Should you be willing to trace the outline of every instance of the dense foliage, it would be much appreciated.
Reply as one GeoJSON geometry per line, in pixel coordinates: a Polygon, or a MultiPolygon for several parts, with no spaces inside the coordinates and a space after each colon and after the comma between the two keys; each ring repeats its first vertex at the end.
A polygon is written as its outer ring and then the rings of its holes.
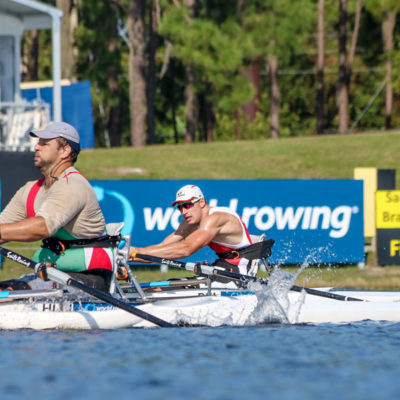
{"type": "MultiPolygon", "coordinates": [[[[275,56],[278,68],[280,137],[316,134],[316,111],[317,81],[316,77],[318,4],[322,0],[223,0],[112,0],[67,0],[78,10],[78,24],[74,32],[74,46],[77,51],[75,80],[90,80],[94,107],[96,140],[98,146],[130,145],[132,139],[129,88],[134,75],[130,75],[130,62],[132,53],[131,26],[142,18],[146,41],[144,49],[145,68],[142,72],[147,82],[147,111],[154,125],[147,123],[147,143],[185,142],[189,122],[195,126],[195,141],[270,138],[271,98],[271,75],[268,61],[275,56]],[[141,1],[145,12],[140,16],[133,15],[135,8],[141,1]],[[194,77],[193,86],[188,84],[189,73],[194,77]],[[254,113],[249,112],[245,105],[252,105],[254,113]],[[189,114],[189,107],[196,111],[189,114]],[[191,91],[193,100],[189,101],[191,91]]],[[[393,103],[390,113],[390,127],[400,127],[400,3],[396,0],[363,0],[354,62],[350,69],[348,106],[349,130],[388,129],[385,89],[387,82],[387,66],[390,59],[393,103]],[[394,19],[391,49],[385,42],[384,33],[389,11],[394,19]]],[[[337,101],[339,0],[324,0],[323,4],[324,14],[324,132],[337,132],[339,118],[337,101]]],[[[50,79],[49,58],[49,32],[39,32],[39,79],[50,79]]],[[[347,5],[347,18],[348,50],[355,30],[356,0],[340,0],[347,5]]],[[[25,40],[25,53],[31,42],[27,33],[25,40]]],[[[54,5],[64,0],[42,0],[54,5]]]]}

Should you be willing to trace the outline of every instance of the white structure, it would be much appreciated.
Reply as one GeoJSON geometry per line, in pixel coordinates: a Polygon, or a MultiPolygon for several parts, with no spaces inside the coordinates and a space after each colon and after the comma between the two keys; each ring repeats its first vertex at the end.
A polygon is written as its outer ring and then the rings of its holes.
{"type": "Polygon", "coordinates": [[[20,44],[22,35],[25,30],[38,29],[52,29],[52,76],[54,84],[53,91],[53,121],[61,121],[61,54],[60,50],[61,42],[60,33],[61,27],[62,11],[56,8],[34,0],[0,0],[0,102],[4,105],[10,104],[11,107],[20,102],[20,44]]]}

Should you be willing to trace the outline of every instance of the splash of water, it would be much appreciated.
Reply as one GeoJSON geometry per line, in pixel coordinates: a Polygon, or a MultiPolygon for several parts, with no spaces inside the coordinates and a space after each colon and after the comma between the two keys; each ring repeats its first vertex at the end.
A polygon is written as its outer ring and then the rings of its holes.
{"type": "Polygon", "coordinates": [[[309,266],[308,260],[305,260],[297,271],[293,274],[279,268],[279,266],[275,266],[268,280],[268,284],[266,285],[259,282],[250,282],[247,288],[255,292],[257,299],[257,304],[247,321],[248,324],[281,323],[296,323],[302,306],[305,300],[305,291],[301,292],[295,301],[289,299],[289,293],[296,280],[303,270],[309,266]]]}
{"type": "Polygon", "coordinates": [[[295,273],[291,273],[277,266],[274,267],[267,282],[249,282],[246,292],[254,294],[229,297],[207,297],[191,300],[193,303],[180,307],[174,308],[173,312],[175,323],[194,324],[211,326],[232,325],[257,325],[269,323],[282,323],[286,324],[297,323],[301,308],[305,300],[306,292],[290,294],[291,289],[301,272],[310,265],[307,259],[295,273]]]}

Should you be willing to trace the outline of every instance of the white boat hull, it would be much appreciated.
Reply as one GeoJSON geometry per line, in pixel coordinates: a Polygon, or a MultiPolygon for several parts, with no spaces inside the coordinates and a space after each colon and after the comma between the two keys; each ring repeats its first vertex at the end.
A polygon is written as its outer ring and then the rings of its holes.
{"type": "MultiPolygon", "coordinates": [[[[368,301],[341,301],[302,293],[290,292],[286,298],[278,299],[267,295],[225,290],[213,290],[213,295],[209,296],[205,295],[205,290],[181,290],[181,291],[153,293],[154,302],[138,305],[140,309],[159,318],[174,324],[185,325],[201,325],[210,326],[233,325],[238,326],[263,324],[272,322],[287,323],[291,324],[296,323],[347,323],[366,320],[400,322],[400,292],[366,292],[360,291],[346,292],[346,295],[367,300],[368,301]]],[[[67,302],[56,299],[39,300],[34,301],[16,301],[0,303],[0,329],[14,330],[19,329],[76,329],[80,330],[99,329],[115,329],[131,327],[154,327],[154,324],[127,312],[106,304],[94,301],[85,303],[67,302]]]]}
{"type": "Polygon", "coordinates": [[[367,301],[341,301],[324,298],[313,299],[314,296],[307,295],[304,304],[301,308],[298,318],[298,322],[303,323],[347,323],[366,320],[379,321],[387,321],[400,322],[400,292],[361,292],[363,291],[343,292],[337,292],[337,294],[341,294],[345,293],[345,295],[366,300],[367,301]]]}

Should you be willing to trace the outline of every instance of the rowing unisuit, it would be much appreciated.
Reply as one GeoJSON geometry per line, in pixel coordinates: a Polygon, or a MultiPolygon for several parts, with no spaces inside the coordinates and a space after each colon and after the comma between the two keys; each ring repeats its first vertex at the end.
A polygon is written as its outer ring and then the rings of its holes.
{"type": "Polygon", "coordinates": [[[220,259],[215,262],[222,266],[227,267],[226,263],[234,266],[233,268],[235,272],[239,272],[242,274],[247,274],[250,263],[249,259],[243,258],[224,258],[223,254],[232,250],[236,250],[248,246],[252,243],[250,235],[247,229],[240,216],[236,213],[226,207],[212,207],[209,211],[209,216],[216,212],[223,212],[232,215],[239,221],[242,228],[242,238],[239,243],[234,245],[215,241],[211,241],[209,244],[209,247],[216,252],[220,259]]]}

